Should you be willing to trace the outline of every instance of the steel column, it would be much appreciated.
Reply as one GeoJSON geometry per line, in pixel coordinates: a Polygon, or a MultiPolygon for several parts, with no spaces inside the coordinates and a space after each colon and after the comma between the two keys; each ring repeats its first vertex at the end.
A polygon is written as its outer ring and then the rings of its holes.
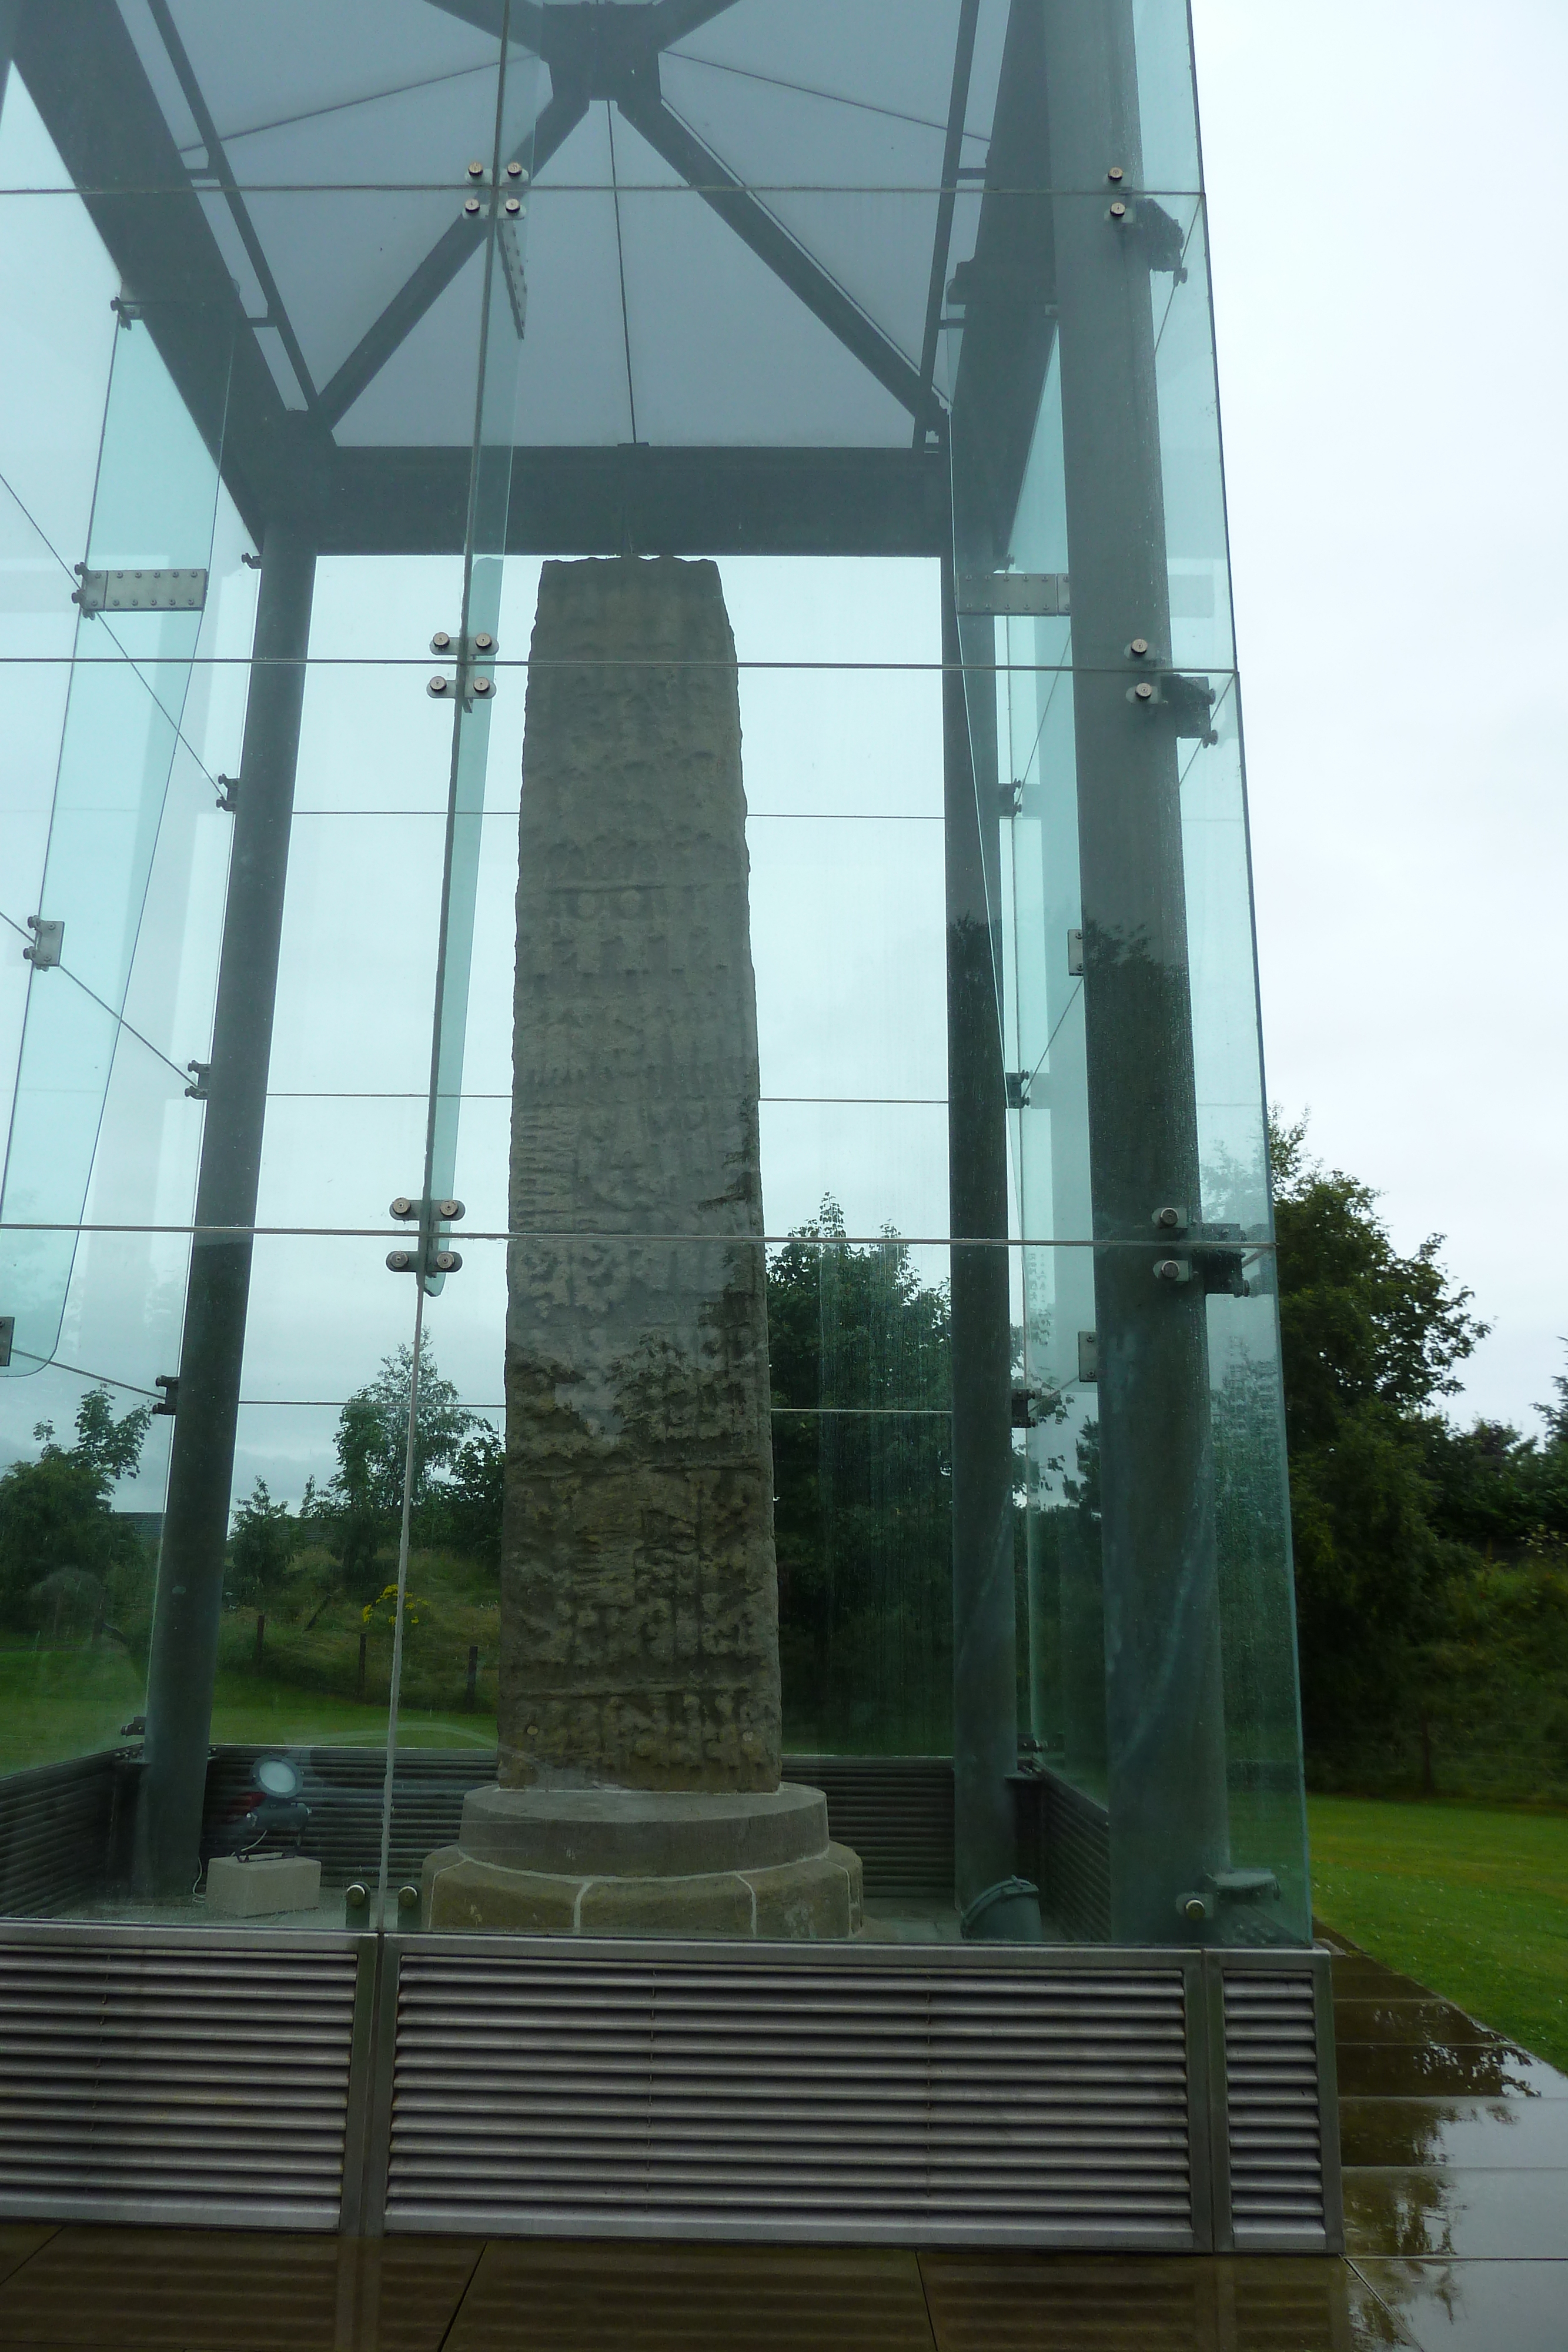
{"type": "Polygon", "coordinates": [[[1184,1920],[1178,1900],[1228,1858],[1205,1298],[1201,1279],[1176,1285],[1156,1279],[1156,1211],[1173,1205],[1186,1221],[1199,1215],[1199,1171],[1176,735],[1166,717],[1134,698],[1135,637],[1169,660],[1170,621],[1149,257],[1135,226],[1141,161],[1132,0],[1044,0],[1044,65],[1054,205],[1084,947],[1088,1104],[1095,1213],[1099,1412],[1113,1937],[1124,1942],[1164,1942],[1205,1932],[1184,1920]],[[1130,217],[1113,217],[1112,200],[1127,201],[1130,217]]]}
{"type": "Polygon", "coordinates": [[[136,1879],[140,1892],[168,1895],[189,1890],[197,1867],[252,1255],[256,1210],[315,564],[314,540],[295,522],[277,521],[266,533],[222,951],[172,1456],[158,1574],[148,1681],[144,1762],[136,1839],[136,1879]]]}
{"type": "MultiPolygon", "coordinates": [[[[951,1262],[952,1517],[956,1898],[960,1911],[1016,1873],[1015,1800],[1009,1776],[1017,1769],[1017,1673],[1005,1078],[997,981],[998,953],[988,904],[952,570],[943,566],[944,730],[951,1262]]],[[[1039,1913],[1014,1900],[980,1919],[978,1935],[1039,1936],[1039,1913]]],[[[972,702],[995,709],[988,676],[972,702]]]]}

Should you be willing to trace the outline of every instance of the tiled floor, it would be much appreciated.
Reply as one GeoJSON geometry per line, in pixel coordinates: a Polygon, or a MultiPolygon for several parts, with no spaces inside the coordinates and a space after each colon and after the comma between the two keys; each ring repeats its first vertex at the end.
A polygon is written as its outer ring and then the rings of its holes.
{"type": "Polygon", "coordinates": [[[1354,1953],[1334,1962],[1349,2250],[1346,2259],[1186,2258],[404,2239],[372,2243],[296,2236],[0,2224],[0,2345],[16,2352],[1568,2352],[1568,2081],[1418,1987],[1354,1953]]]}

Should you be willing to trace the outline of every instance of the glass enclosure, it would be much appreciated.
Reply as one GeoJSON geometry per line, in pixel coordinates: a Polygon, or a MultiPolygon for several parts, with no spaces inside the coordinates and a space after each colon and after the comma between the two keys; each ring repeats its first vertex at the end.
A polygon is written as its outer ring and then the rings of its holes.
{"type": "Polygon", "coordinates": [[[1199,162],[1186,0],[102,0],[68,45],[26,0],[0,27],[0,777],[5,825],[0,1232],[0,1912],[131,1921],[813,1939],[1292,1944],[1310,1936],[1275,1291],[1241,745],[1199,162]]]}

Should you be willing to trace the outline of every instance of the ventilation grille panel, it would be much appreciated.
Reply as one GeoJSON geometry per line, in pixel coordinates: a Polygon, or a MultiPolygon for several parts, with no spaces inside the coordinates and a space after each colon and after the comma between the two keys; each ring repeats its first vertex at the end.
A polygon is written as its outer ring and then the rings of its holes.
{"type": "Polygon", "coordinates": [[[16,1917],[56,1915],[81,1905],[99,1892],[106,1874],[113,1813],[117,1760],[112,1753],[103,1752],[0,1778],[0,1915],[16,1917]]]}
{"type": "Polygon", "coordinates": [[[1127,1971],[956,1967],[821,1961],[750,1965],[559,1954],[450,1957],[422,1945],[402,1952],[387,2211],[389,2229],[600,2231],[674,2235],[997,2240],[1182,2248],[1193,2244],[1183,1986],[1179,1966],[1127,1971]]]}
{"type": "Polygon", "coordinates": [[[339,2221],[357,1961],[352,1946],[314,1949],[190,1935],[177,1941],[0,1941],[0,2212],[65,2219],[113,2220],[133,2207],[137,2218],[258,2221],[331,2230],[339,2221]]]}
{"type": "Polygon", "coordinates": [[[1313,1987],[1311,1974],[1271,1971],[1224,1974],[1225,2058],[1228,2090],[1231,2215],[1239,2250],[1265,2238],[1299,2240],[1302,2244],[1326,2242],[1318,2059],[1313,1987]]]}

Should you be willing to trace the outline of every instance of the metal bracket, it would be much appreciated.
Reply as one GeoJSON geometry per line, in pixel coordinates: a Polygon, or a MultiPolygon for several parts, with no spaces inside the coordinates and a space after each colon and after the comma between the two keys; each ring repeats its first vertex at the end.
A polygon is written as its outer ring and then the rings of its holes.
{"type": "Polygon", "coordinates": [[[11,1315],[0,1316],[0,1370],[9,1368],[15,1335],[15,1317],[11,1315]]]}
{"type": "Polygon", "coordinates": [[[474,675],[475,663],[493,664],[498,651],[497,640],[488,632],[479,632],[469,639],[456,639],[447,631],[436,630],[431,640],[431,652],[443,658],[455,659],[458,667],[455,677],[434,674],[427,682],[427,693],[434,699],[455,700],[461,698],[465,709],[472,709],[475,698],[483,701],[494,697],[495,680],[488,671],[474,675]]]}
{"type": "Polygon", "coordinates": [[[1011,1427],[1015,1430],[1028,1430],[1045,1425],[1060,1417],[1061,1402],[1059,1392],[1040,1383],[1030,1383],[1011,1390],[1011,1427]]]}
{"type": "Polygon", "coordinates": [[[1062,573],[1009,572],[965,575],[957,583],[956,609],[960,614],[977,614],[1008,617],[1064,617],[1071,612],[1070,575],[1062,573]]]}
{"type": "Polygon", "coordinates": [[[1025,1071],[1009,1071],[1005,1074],[1006,1105],[1009,1110],[1019,1110],[1030,1107],[1032,1073],[1025,1071]]]}
{"type": "Polygon", "coordinates": [[[1067,935],[1067,971],[1070,977],[1082,977],[1084,971],[1083,933],[1082,929],[1069,929],[1067,935]]]}
{"type": "Polygon", "coordinates": [[[1185,283],[1188,275],[1184,260],[1185,236],[1178,222],[1153,199],[1143,195],[1134,202],[1120,198],[1111,204],[1107,217],[1122,236],[1136,235],[1144,247],[1146,265],[1154,274],[1171,274],[1176,284],[1185,283]]]}
{"type": "Polygon", "coordinates": [[[177,1415],[180,1382],[180,1376],[176,1375],[155,1375],[155,1385],[163,1391],[162,1399],[152,1407],[152,1415],[172,1417],[177,1415]]]}
{"type": "Polygon", "coordinates": [[[1127,701],[1152,712],[1161,712],[1171,722],[1176,737],[1212,745],[1219,740],[1211,724],[1211,714],[1217,693],[1207,678],[1165,670],[1154,678],[1143,678],[1127,689],[1127,701]]]}
{"type": "Polygon", "coordinates": [[[1098,1352],[1097,1331],[1092,1330],[1079,1330],[1077,1337],[1078,1380],[1082,1384],[1094,1384],[1098,1379],[1098,1352]]]}
{"type": "Polygon", "coordinates": [[[209,1084],[212,1064],[192,1060],[185,1066],[192,1076],[184,1090],[187,1097],[205,1102],[209,1097],[209,1084]]]}
{"type": "Polygon", "coordinates": [[[1022,812],[1025,790],[1024,781],[1015,780],[998,785],[998,797],[999,813],[1004,821],[1013,818],[1022,812]]]}
{"type": "Polygon", "coordinates": [[[102,612],[200,611],[204,609],[209,574],[205,569],[89,570],[78,564],[80,584],[71,596],[85,615],[102,612]]]}
{"type": "Polygon", "coordinates": [[[236,814],[240,782],[239,778],[220,773],[214,780],[218,793],[216,805],[220,813],[236,814]]]}
{"type": "Polygon", "coordinates": [[[23,957],[33,963],[36,971],[52,968],[60,964],[63,949],[64,921],[30,916],[26,919],[27,928],[35,934],[32,942],[23,947],[23,957]]]}
{"type": "Polygon", "coordinates": [[[397,1222],[416,1223],[422,1228],[416,1244],[390,1251],[385,1261],[389,1270],[398,1273],[414,1273],[423,1277],[457,1272],[464,1263],[460,1253],[440,1245],[437,1226],[460,1220],[465,1213],[463,1202],[452,1198],[433,1202],[410,1196],[397,1196],[390,1205],[390,1213],[397,1222]]]}

